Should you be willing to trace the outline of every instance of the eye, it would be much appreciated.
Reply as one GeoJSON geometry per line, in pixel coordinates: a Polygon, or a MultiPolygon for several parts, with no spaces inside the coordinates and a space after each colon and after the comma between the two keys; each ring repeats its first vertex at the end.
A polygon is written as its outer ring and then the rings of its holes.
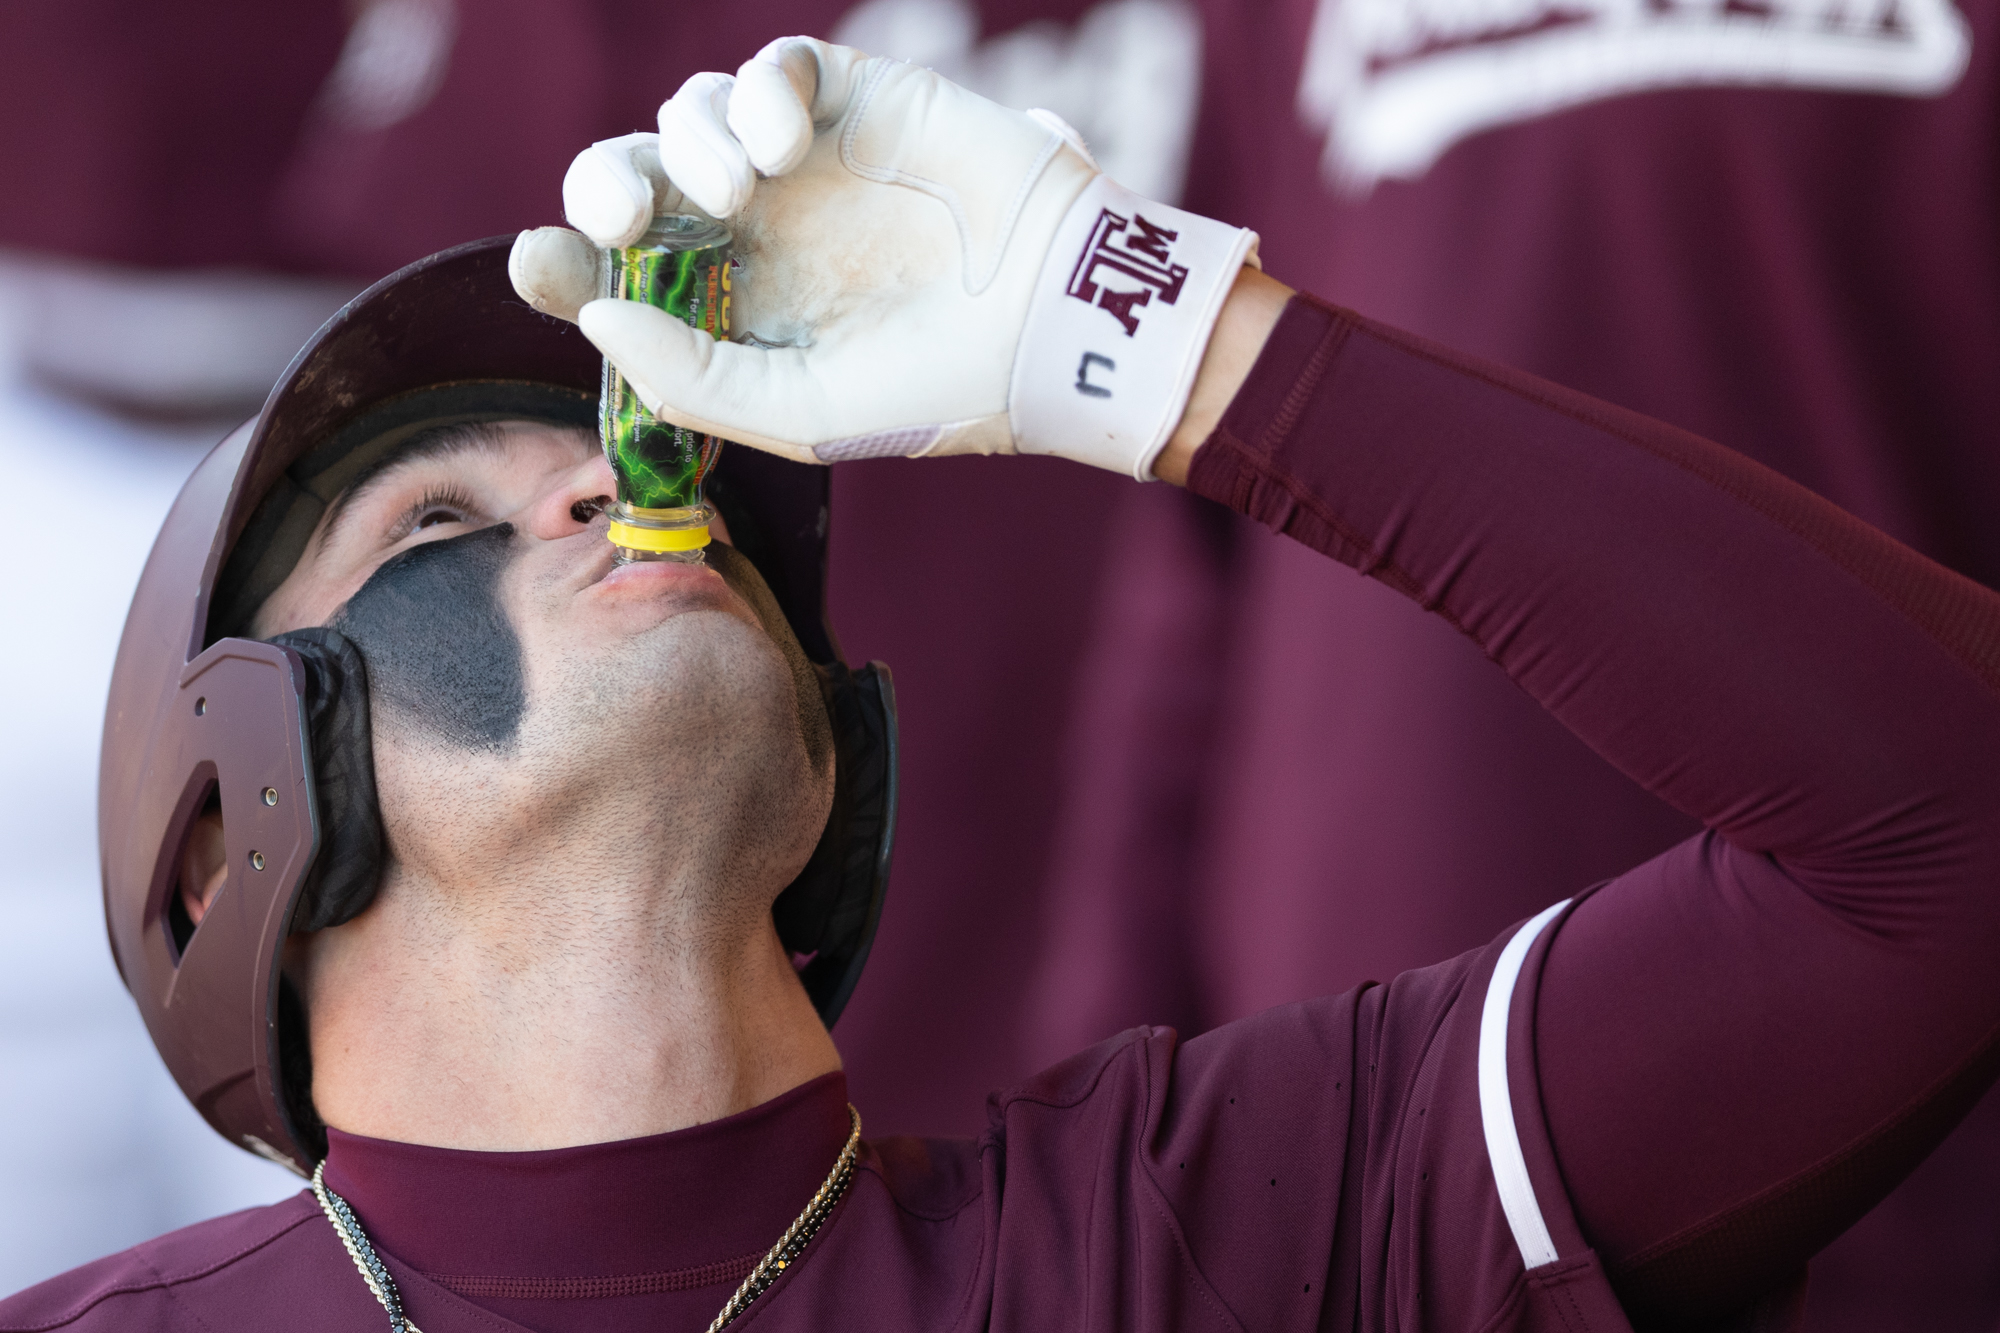
{"type": "Polygon", "coordinates": [[[470,495],[457,486],[431,487],[413,504],[403,511],[391,528],[389,536],[392,543],[402,540],[413,533],[445,524],[470,522],[478,512],[477,506],[470,495]]]}

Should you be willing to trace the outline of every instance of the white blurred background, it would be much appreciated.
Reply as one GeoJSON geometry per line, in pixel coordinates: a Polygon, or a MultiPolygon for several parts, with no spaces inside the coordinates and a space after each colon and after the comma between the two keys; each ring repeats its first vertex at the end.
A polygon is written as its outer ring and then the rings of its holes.
{"type": "Polygon", "coordinates": [[[0,269],[0,571],[0,910],[0,1172],[0,1294],[183,1224],[284,1196],[300,1186],[296,1178],[229,1145],[208,1129],[172,1083],[114,971],[101,912],[96,846],[97,749],[112,656],[141,563],[171,499],[193,465],[227,428],[218,423],[138,426],[33,387],[21,373],[28,279],[17,265],[0,269]]]}

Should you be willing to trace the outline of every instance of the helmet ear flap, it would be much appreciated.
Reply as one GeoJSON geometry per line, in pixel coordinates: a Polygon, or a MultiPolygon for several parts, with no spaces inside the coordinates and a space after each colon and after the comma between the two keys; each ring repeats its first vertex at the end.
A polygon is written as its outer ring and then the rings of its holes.
{"type": "Polygon", "coordinates": [[[866,962],[885,899],[892,851],[897,797],[897,717],[892,679],[886,665],[873,661],[856,672],[837,662],[817,667],[833,733],[836,756],[835,796],[825,831],[805,869],[774,903],[774,917],[782,943],[802,963],[799,977],[826,1026],[831,1028],[848,1000],[866,962]]]}
{"type": "Polygon", "coordinates": [[[289,929],[292,934],[318,930],[351,920],[372,902],[381,871],[384,845],[373,762],[367,671],[357,647],[337,630],[317,627],[277,635],[269,641],[297,652],[305,667],[304,701],[308,755],[321,831],[319,851],[303,883],[289,929]]]}
{"type": "MultiPolygon", "coordinates": [[[[296,653],[304,668],[302,694],[307,759],[320,828],[318,851],[301,887],[287,933],[297,935],[350,921],[372,902],[379,880],[384,846],[373,763],[366,665],[353,643],[337,631],[317,626],[276,636],[269,641],[296,653]]],[[[312,1065],[307,1018],[302,998],[290,977],[278,978],[276,1082],[293,1134],[315,1161],[326,1154],[325,1128],[311,1100],[312,1065]]]]}

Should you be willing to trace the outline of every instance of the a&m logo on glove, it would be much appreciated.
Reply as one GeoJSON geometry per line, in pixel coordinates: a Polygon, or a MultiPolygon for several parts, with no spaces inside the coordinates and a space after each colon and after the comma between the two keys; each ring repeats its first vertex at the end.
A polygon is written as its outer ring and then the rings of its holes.
{"type": "Polygon", "coordinates": [[[1077,195],[1048,243],[1011,368],[1008,419],[1018,452],[1058,454],[1145,480],[1183,414],[1217,320],[1241,268],[1254,259],[1256,234],[1135,195],[1100,173],[1077,195]]]}
{"type": "Polygon", "coordinates": [[[1129,338],[1140,328],[1136,309],[1150,304],[1156,293],[1163,305],[1175,305],[1188,274],[1187,266],[1172,263],[1171,244],[1178,239],[1178,232],[1157,226],[1135,211],[1130,218],[1102,208],[1065,290],[1069,296],[1105,310],[1118,320],[1129,338]]]}

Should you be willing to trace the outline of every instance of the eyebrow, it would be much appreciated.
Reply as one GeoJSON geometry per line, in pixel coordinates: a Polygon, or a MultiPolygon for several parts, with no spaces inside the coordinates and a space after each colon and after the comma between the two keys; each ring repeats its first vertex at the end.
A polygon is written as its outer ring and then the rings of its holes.
{"type": "MultiPolygon", "coordinates": [[[[318,542],[320,550],[330,547],[343,527],[353,505],[403,472],[426,462],[434,462],[473,452],[501,453],[508,446],[504,426],[512,422],[490,421],[452,423],[422,429],[389,455],[370,465],[334,499],[329,507],[318,542]]],[[[541,426],[558,433],[583,439],[587,433],[577,426],[556,423],[522,422],[541,426]]]]}

